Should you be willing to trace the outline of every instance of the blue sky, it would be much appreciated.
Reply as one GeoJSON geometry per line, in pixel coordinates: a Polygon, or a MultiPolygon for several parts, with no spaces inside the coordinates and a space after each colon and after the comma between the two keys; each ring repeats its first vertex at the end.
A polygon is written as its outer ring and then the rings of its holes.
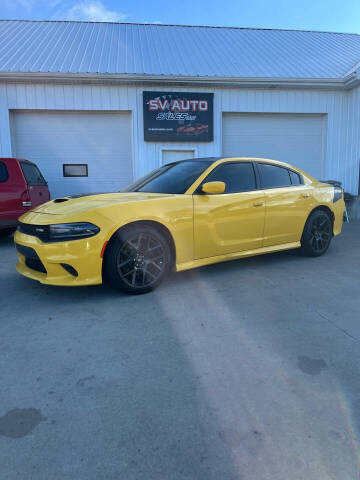
{"type": "Polygon", "coordinates": [[[57,19],[159,23],[253,27],[337,31],[360,33],[360,0],[215,0],[86,0],[0,0],[0,19],[57,19]]]}

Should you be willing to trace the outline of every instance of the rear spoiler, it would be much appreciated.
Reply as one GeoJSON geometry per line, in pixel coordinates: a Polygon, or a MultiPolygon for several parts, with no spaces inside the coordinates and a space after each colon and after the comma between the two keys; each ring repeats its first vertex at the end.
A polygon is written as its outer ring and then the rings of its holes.
{"type": "Polygon", "coordinates": [[[342,183],[340,181],[334,180],[318,180],[322,183],[324,183],[332,185],[336,187],[338,187],[342,188],[342,183]]]}

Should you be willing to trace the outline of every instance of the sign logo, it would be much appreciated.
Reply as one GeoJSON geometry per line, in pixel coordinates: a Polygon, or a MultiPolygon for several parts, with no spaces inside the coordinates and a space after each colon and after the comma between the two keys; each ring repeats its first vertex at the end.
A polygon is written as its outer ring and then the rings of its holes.
{"type": "Polygon", "coordinates": [[[180,142],[203,141],[213,141],[213,93],[173,92],[151,92],[143,91],[143,97],[144,131],[144,137],[145,141],[176,141],[180,142]]]}

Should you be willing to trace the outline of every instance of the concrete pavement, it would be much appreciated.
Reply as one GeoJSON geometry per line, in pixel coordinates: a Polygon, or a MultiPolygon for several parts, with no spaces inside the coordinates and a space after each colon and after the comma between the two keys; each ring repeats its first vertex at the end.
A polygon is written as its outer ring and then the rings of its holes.
{"type": "Polygon", "coordinates": [[[358,480],[360,469],[359,429],[360,425],[360,221],[345,225],[343,234],[334,240],[327,254],[319,259],[303,258],[293,251],[230,262],[174,275],[155,292],[139,297],[125,296],[104,286],[73,289],[44,286],[22,277],[15,272],[16,255],[10,239],[0,240],[0,480],[7,480],[116,480],[264,480],[358,480]]]}

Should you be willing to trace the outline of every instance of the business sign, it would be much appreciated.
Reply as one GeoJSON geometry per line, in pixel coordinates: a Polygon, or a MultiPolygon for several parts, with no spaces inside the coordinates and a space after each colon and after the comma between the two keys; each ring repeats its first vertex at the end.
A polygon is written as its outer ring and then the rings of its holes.
{"type": "Polygon", "coordinates": [[[172,141],[183,142],[204,141],[208,142],[213,140],[213,93],[171,92],[158,92],[143,91],[144,141],[172,141]]]}

